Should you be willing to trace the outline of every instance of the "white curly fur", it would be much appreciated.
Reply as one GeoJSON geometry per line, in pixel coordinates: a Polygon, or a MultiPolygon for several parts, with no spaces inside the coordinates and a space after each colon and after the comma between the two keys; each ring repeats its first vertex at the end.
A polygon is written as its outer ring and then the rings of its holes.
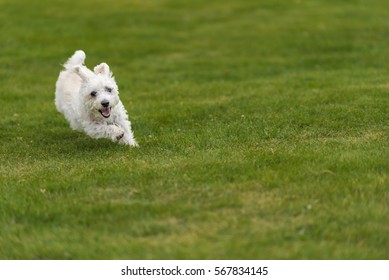
{"type": "Polygon", "coordinates": [[[69,58],[60,74],[56,83],[55,102],[58,111],[62,113],[69,122],[71,127],[78,131],[84,132],[92,138],[107,138],[118,143],[133,146],[138,146],[131,129],[131,124],[128,118],[127,113],[118,95],[118,88],[107,63],[102,63],[94,67],[94,71],[89,70],[84,64],[85,54],[82,50],[78,50],[69,58]]]}

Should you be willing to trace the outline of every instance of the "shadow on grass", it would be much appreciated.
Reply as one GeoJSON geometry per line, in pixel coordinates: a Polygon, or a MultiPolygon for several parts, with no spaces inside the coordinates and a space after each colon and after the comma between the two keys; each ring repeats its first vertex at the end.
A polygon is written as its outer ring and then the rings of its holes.
{"type": "Polygon", "coordinates": [[[89,159],[100,159],[105,158],[109,159],[110,156],[119,155],[135,155],[140,149],[122,145],[113,142],[107,139],[93,139],[79,132],[73,131],[69,128],[36,128],[25,131],[16,134],[8,135],[2,139],[3,144],[0,151],[5,154],[4,160],[7,162],[23,162],[55,160],[80,159],[80,158],[89,159]]]}
{"type": "Polygon", "coordinates": [[[53,145],[58,146],[61,150],[67,148],[67,147],[81,152],[86,152],[103,149],[106,149],[115,145],[107,139],[93,139],[84,134],[80,132],[73,131],[61,131],[60,133],[56,132],[51,135],[50,139],[54,140],[53,145]]]}

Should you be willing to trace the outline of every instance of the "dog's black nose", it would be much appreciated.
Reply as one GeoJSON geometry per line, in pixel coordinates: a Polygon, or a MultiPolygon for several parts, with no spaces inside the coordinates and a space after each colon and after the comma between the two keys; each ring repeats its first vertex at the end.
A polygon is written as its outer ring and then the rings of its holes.
{"type": "Polygon", "coordinates": [[[108,107],[109,105],[109,101],[107,100],[103,100],[101,103],[102,106],[104,107],[108,107]]]}

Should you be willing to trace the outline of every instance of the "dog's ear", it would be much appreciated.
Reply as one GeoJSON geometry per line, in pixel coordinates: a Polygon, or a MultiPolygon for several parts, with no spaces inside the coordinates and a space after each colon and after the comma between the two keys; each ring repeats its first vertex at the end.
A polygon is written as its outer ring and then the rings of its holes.
{"type": "Polygon", "coordinates": [[[86,70],[84,66],[75,66],[73,69],[73,70],[76,74],[80,76],[81,79],[85,82],[87,82],[89,80],[90,76],[88,72],[90,70],[86,70]]]}
{"type": "Polygon", "coordinates": [[[100,74],[104,75],[108,77],[112,77],[112,72],[110,72],[110,70],[109,66],[105,63],[102,63],[94,67],[94,71],[96,74],[100,74]]]}

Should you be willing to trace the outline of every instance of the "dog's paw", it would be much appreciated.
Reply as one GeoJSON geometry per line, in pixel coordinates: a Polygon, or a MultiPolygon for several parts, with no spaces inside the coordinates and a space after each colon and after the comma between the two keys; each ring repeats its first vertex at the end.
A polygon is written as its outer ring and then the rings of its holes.
{"type": "Polygon", "coordinates": [[[124,131],[120,132],[116,135],[116,140],[118,140],[122,139],[124,135],[124,131]]]}
{"type": "Polygon", "coordinates": [[[123,138],[125,133],[124,129],[116,125],[110,125],[109,128],[109,136],[113,141],[117,141],[123,138]]]}
{"type": "Polygon", "coordinates": [[[118,129],[116,135],[116,140],[119,140],[123,138],[124,134],[125,133],[123,129],[119,128],[118,129]]]}
{"type": "Polygon", "coordinates": [[[124,138],[120,139],[119,143],[121,144],[130,146],[135,147],[139,147],[139,146],[135,139],[126,137],[122,137],[124,138]]]}

